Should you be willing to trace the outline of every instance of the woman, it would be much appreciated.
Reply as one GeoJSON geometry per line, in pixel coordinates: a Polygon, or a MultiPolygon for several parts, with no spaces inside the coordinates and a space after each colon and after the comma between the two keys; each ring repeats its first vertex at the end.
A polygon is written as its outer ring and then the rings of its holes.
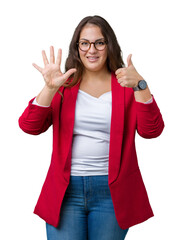
{"type": "Polygon", "coordinates": [[[50,62],[43,50],[42,53],[44,64],[43,68],[33,64],[36,69],[43,75],[45,82],[44,88],[36,98],[32,99],[19,120],[20,129],[30,134],[39,134],[47,130],[53,124],[53,150],[51,164],[34,212],[46,221],[47,235],[49,240],[66,239],[80,240],[89,239],[121,240],[125,238],[129,227],[142,222],[153,216],[152,211],[138,165],[135,147],[135,135],[136,129],[143,138],[153,138],[160,135],[164,127],[161,114],[154,98],[151,94],[146,82],[136,70],[129,55],[127,59],[127,66],[125,67],[121,55],[121,51],[114,32],[106,20],[98,16],[84,18],[77,27],[70,44],[69,53],[66,63],[66,72],[62,73],[60,69],[62,52],[60,48],[55,62],[54,48],[50,46],[50,62]]]}

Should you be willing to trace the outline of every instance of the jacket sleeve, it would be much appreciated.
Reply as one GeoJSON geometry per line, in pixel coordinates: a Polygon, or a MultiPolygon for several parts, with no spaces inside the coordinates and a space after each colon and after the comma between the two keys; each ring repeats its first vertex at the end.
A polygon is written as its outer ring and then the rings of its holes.
{"type": "Polygon", "coordinates": [[[46,131],[52,124],[52,108],[51,106],[46,108],[45,107],[41,107],[32,103],[34,99],[32,99],[29,103],[27,107],[22,114],[19,119],[19,125],[21,129],[25,132],[29,134],[36,135],[40,134],[46,131]]]}
{"type": "Polygon", "coordinates": [[[136,104],[137,118],[137,131],[140,136],[144,138],[155,138],[159,136],[162,132],[164,128],[164,121],[163,121],[161,113],[153,96],[153,100],[152,103],[148,104],[145,104],[137,102],[134,104],[136,104]]]}

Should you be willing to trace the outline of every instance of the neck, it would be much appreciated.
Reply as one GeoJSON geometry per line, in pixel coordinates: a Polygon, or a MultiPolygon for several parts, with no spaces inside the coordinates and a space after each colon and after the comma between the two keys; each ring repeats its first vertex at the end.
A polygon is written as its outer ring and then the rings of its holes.
{"type": "Polygon", "coordinates": [[[83,73],[82,80],[87,81],[93,81],[91,82],[97,81],[101,81],[106,80],[106,76],[107,78],[111,73],[107,70],[109,69],[104,68],[106,69],[103,69],[99,71],[90,71],[86,69],[85,69],[83,73]]]}

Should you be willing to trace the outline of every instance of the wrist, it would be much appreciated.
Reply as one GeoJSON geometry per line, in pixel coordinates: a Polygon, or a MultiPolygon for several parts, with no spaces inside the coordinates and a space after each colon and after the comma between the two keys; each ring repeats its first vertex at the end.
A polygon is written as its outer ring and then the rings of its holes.
{"type": "Polygon", "coordinates": [[[47,85],[45,84],[44,88],[42,89],[45,91],[49,94],[51,95],[55,95],[55,93],[60,89],[58,88],[51,88],[47,85]]]}
{"type": "Polygon", "coordinates": [[[144,103],[148,101],[150,99],[151,99],[152,96],[150,91],[147,85],[147,88],[144,90],[136,91],[134,92],[135,100],[138,102],[144,103]]]}
{"type": "Polygon", "coordinates": [[[52,100],[58,89],[49,88],[47,85],[45,85],[41,92],[39,94],[36,98],[37,103],[40,105],[45,106],[49,106],[51,104],[52,100]]]}
{"type": "Polygon", "coordinates": [[[145,80],[141,75],[137,74],[136,79],[136,83],[134,87],[137,87],[139,82],[139,81],[144,80],[145,80]]]}
{"type": "Polygon", "coordinates": [[[133,88],[134,91],[139,91],[147,89],[147,83],[143,78],[138,81],[136,86],[134,87],[133,88]]]}

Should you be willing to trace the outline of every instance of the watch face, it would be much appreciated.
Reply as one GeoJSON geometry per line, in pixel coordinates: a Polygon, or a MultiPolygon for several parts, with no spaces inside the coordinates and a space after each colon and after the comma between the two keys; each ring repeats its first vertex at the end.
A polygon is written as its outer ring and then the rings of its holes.
{"type": "Polygon", "coordinates": [[[146,89],[147,85],[146,81],[144,80],[139,81],[139,85],[138,83],[139,88],[143,90],[146,89]]]}

